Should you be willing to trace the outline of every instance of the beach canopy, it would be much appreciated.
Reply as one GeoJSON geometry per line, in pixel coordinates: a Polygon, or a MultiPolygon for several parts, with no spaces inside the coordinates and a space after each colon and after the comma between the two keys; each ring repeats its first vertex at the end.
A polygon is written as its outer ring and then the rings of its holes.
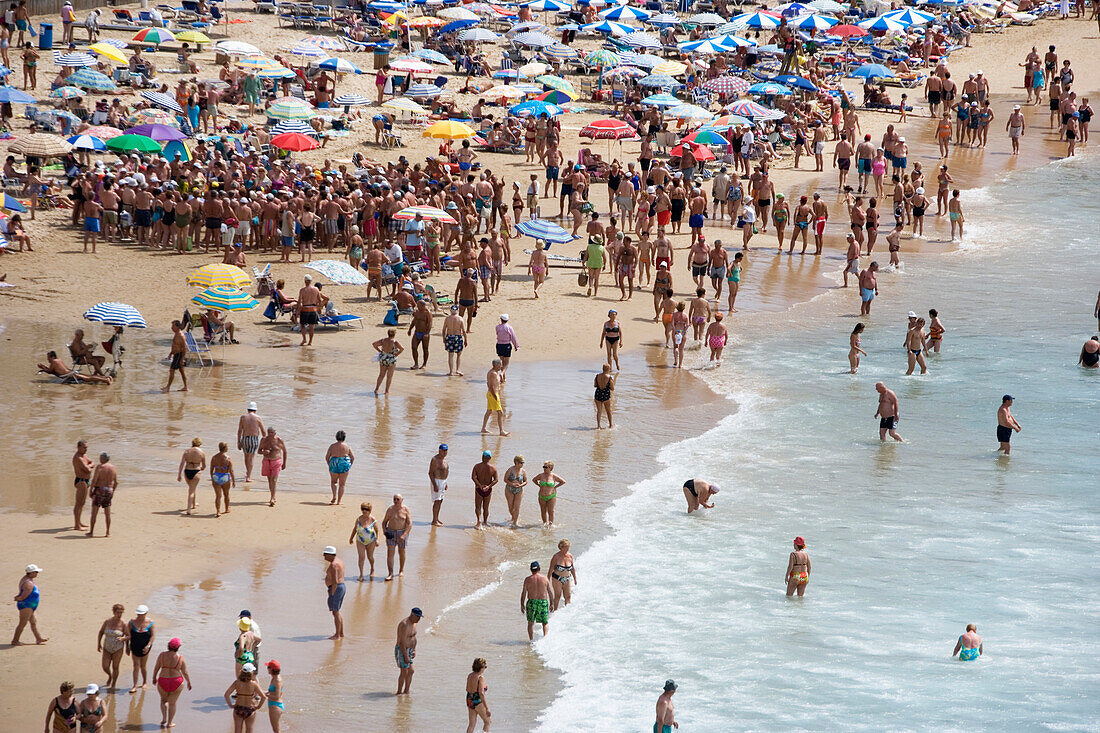
{"type": "Polygon", "coordinates": [[[348,284],[353,285],[363,285],[368,283],[368,277],[362,272],[354,268],[347,261],[327,260],[316,260],[302,266],[319,273],[330,280],[334,285],[348,284]]]}
{"type": "Polygon", "coordinates": [[[302,99],[294,97],[283,97],[270,106],[265,112],[268,117],[279,120],[292,119],[310,119],[316,115],[315,111],[309,103],[302,99]]]}
{"type": "Polygon", "coordinates": [[[653,14],[645,10],[628,5],[618,5],[614,7],[603,11],[598,14],[601,19],[616,21],[643,21],[648,20],[653,14]]]}
{"type": "MultiPolygon", "coordinates": [[[[406,58],[395,60],[390,62],[390,67],[392,71],[417,74],[435,74],[435,69],[418,58],[406,58]]],[[[329,61],[321,63],[322,68],[329,61]]]]}
{"type": "Polygon", "coordinates": [[[725,24],[727,20],[718,14],[710,12],[693,15],[687,19],[688,23],[705,26],[717,26],[725,24]]]}
{"type": "Polygon", "coordinates": [[[642,100],[642,104],[649,106],[662,107],[674,107],[683,104],[678,98],[666,93],[659,93],[648,96],[642,100]]]}
{"type": "Polygon", "coordinates": [[[325,50],[348,51],[346,44],[338,37],[322,35],[311,35],[301,40],[300,43],[307,44],[318,47],[325,50]]]}
{"type": "Polygon", "coordinates": [[[191,302],[201,307],[216,310],[237,312],[251,310],[259,305],[258,301],[249,294],[235,287],[227,286],[217,286],[208,288],[191,298],[191,302]]]}
{"type": "Polygon", "coordinates": [[[771,30],[777,28],[781,23],[781,19],[767,13],[757,12],[755,13],[745,13],[731,18],[731,23],[743,27],[764,30],[771,30]]]}
{"type": "Polygon", "coordinates": [[[304,134],[297,132],[287,132],[272,137],[270,143],[271,145],[280,149],[291,151],[306,151],[316,149],[320,146],[317,140],[304,134]]]}
{"type": "Polygon", "coordinates": [[[754,123],[748,118],[738,114],[726,114],[715,119],[706,125],[704,129],[708,130],[723,131],[727,131],[738,126],[752,127],[754,123]]]}
{"type": "Polygon", "coordinates": [[[545,57],[560,61],[573,59],[579,57],[578,52],[570,46],[556,42],[542,48],[540,52],[545,57]]]}
{"type": "Polygon", "coordinates": [[[106,143],[100,138],[85,134],[80,134],[68,138],[68,142],[72,145],[74,150],[98,151],[102,151],[106,150],[106,143]]]}
{"type": "Polygon", "coordinates": [[[701,40],[684,42],[678,43],[678,48],[683,51],[698,54],[709,54],[707,55],[726,53],[730,51],[730,48],[721,44],[716,39],[703,39],[701,40]]]}
{"type": "Polygon", "coordinates": [[[885,16],[862,21],[857,25],[861,28],[873,31],[883,31],[888,33],[903,32],[907,26],[906,24],[885,16]]]}
{"type": "Polygon", "coordinates": [[[106,142],[107,147],[112,150],[128,152],[136,151],[141,152],[162,152],[163,148],[157,141],[145,135],[137,134],[124,134],[114,138],[106,142]]]}
{"type": "Polygon", "coordinates": [[[244,270],[237,266],[221,263],[214,263],[198,268],[187,276],[187,285],[206,288],[221,286],[239,288],[248,287],[251,283],[251,278],[244,270]]]}
{"type": "Polygon", "coordinates": [[[553,89],[566,92],[571,94],[576,95],[576,91],[572,83],[565,79],[560,77],[556,77],[548,74],[544,74],[535,78],[535,81],[553,89]]]}
{"type": "Polygon", "coordinates": [[[607,139],[611,140],[632,139],[637,138],[636,129],[624,121],[615,119],[603,119],[594,121],[580,130],[579,136],[592,139],[607,139]]]}
{"type": "Polygon", "coordinates": [[[640,86],[665,89],[677,87],[681,85],[676,79],[666,74],[651,74],[641,79],[638,83],[640,86]]]}
{"type": "Polygon", "coordinates": [[[194,159],[190,150],[184,142],[180,140],[174,140],[165,143],[162,155],[165,159],[170,161],[174,160],[178,154],[181,162],[190,162],[194,159]]]}
{"type": "Polygon", "coordinates": [[[88,53],[80,52],[72,52],[64,54],[55,54],[55,64],[60,67],[69,67],[73,68],[88,67],[95,67],[99,60],[94,56],[88,53]]]}
{"type": "Polygon", "coordinates": [[[522,234],[543,241],[562,244],[570,242],[578,238],[555,223],[540,219],[531,219],[519,223],[516,227],[522,234]]]}
{"type": "Polygon", "coordinates": [[[587,32],[595,32],[607,34],[614,36],[622,36],[637,32],[642,29],[637,27],[608,20],[601,21],[580,26],[579,30],[587,32]]]}
{"type": "Polygon", "coordinates": [[[700,106],[692,104],[678,104],[667,109],[664,113],[665,117],[673,119],[696,120],[711,120],[715,115],[708,110],[700,106]]]}
{"type": "Polygon", "coordinates": [[[425,49],[420,49],[412,54],[414,56],[437,64],[450,65],[452,62],[444,55],[437,50],[423,48],[425,49]]]}
{"type": "Polygon", "coordinates": [[[566,91],[551,89],[551,90],[537,96],[535,100],[559,106],[565,104],[575,101],[577,96],[566,91]]]}
{"type": "Polygon", "coordinates": [[[42,133],[34,133],[18,139],[8,146],[8,151],[26,156],[41,157],[53,157],[65,155],[72,150],[72,145],[59,136],[42,133]]]}
{"type": "Polygon", "coordinates": [[[433,220],[448,224],[458,224],[458,222],[454,217],[442,210],[435,207],[427,206],[414,206],[405,208],[393,215],[392,219],[400,221],[414,220],[418,213],[424,220],[433,220]]]}
{"type": "Polygon", "coordinates": [[[414,84],[409,87],[404,96],[415,99],[422,98],[433,98],[438,96],[443,92],[440,88],[432,84],[414,84]]]}
{"type": "Polygon", "coordinates": [[[936,18],[932,14],[916,10],[912,8],[902,8],[902,9],[891,11],[884,13],[882,17],[895,20],[907,26],[916,25],[923,25],[932,22],[936,18]]]}
{"type": "Polygon", "coordinates": [[[460,32],[457,39],[463,42],[490,42],[498,40],[500,37],[495,33],[487,29],[477,27],[473,27],[460,32]]]}
{"type": "MultiPolygon", "coordinates": [[[[656,49],[662,49],[662,44],[657,38],[650,34],[643,32],[636,32],[620,38],[622,43],[633,48],[656,49]]],[[[628,64],[629,62],[624,60],[628,64]]]]}
{"type": "Polygon", "coordinates": [[[189,136],[182,132],[177,127],[155,123],[136,126],[125,130],[126,134],[145,136],[156,141],[162,142],[187,139],[189,136]]]}
{"type": "Polygon", "coordinates": [[[751,47],[759,45],[754,41],[732,34],[726,33],[709,39],[720,45],[725,47],[730,50],[735,50],[742,47],[751,47]]]}
{"type": "Polygon", "coordinates": [[[300,42],[287,49],[290,54],[311,58],[324,58],[329,55],[327,50],[313,43],[305,42],[300,42]]]}
{"type": "MultiPolygon", "coordinates": [[[[176,117],[164,110],[147,108],[135,111],[126,118],[125,123],[131,127],[147,124],[159,124],[179,127],[176,117]]],[[[97,135],[104,139],[109,139],[101,135],[97,135]]]]}
{"type": "Polygon", "coordinates": [[[729,141],[717,131],[710,129],[702,129],[694,132],[684,138],[681,142],[690,142],[702,145],[727,145],[729,141]]]}
{"type": "Polygon", "coordinates": [[[453,120],[442,120],[433,124],[424,130],[422,134],[423,137],[452,140],[473,137],[477,132],[463,123],[453,120]]]}
{"type": "Polygon", "coordinates": [[[772,109],[770,109],[748,99],[741,99],[731,104],[728,108],[731,113],[748,118],[765,119],[776,119],[784,117],[785,113],[772,109]]]}
{"type": "Polygon", "coordinates": [[[93,322],[99,322],[107,325],[140,328],[146,328],[146,321],[137,309],[132,305],[116,302],[101,302],[88,309],[83,315],[84,319],[93,322]]]}
{"type": "Polygon", "coordinates": [[[452,20],[479,20],[479,17],[474,13],[464,8],[455,7],[440,9],[435,15],[452,20]]]}

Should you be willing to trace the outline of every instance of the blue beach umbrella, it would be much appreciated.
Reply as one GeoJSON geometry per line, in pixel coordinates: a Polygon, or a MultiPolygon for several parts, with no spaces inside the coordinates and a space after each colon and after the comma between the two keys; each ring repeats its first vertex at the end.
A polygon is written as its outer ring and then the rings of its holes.
{"type": "Polygon", "coordinates": [[[793,89],[798,89],[810,92],[815,92],[819,89],[810,81],[803,77],[788,74],[775,76],[771,81],[781,84],[793,89]]]}
{"type": "Polygon", "coordinates": [[[621,37],[621,41],[628,46],[633,48],[654,49],[658,49],[662,48],[662,44],[658,39],[648,33],[640,32],[637,32],[621,37]]]}
{"type": "Polygon", "coordinates": [[[651,74],[643,78],[638,82],[639,86],[664,89],[670,88],[679,87],[680,83],[671,76],[664,74],[651,74]]]}
{"type": "Polygon", "coordinates": [[[809,4],[798,2],[792,2],[787,4],[778,6],[776,9],[780,10],[782,15],[787,18],[794,18],[803,15],[815,12],[816,8],[809,4]]]}
{"type": "Polygon", "coordinates": [[[565,110],[555,104],[551,104],[543,101],[531,100],[513,106],[508,109],[509,113],[515,116],[522,117],[533,116],[538,117],[545,113],[549,118],[563,114],[565,110]]]}
{"type": "Polygon", "coordinates": [[[597,15],[602,19],[617,21],[644,21],[649,19],[652,14],[647,11],[627,5],[620,5],[601,12],[597,15]]]}
{"type": "Polygon", "coordinates": [[[838,19],[817,14],[810,14],[799,18],[791,22],[792,27],[802,30],[824,31],[839,23],[838,19]]]}
{"type": "Polygon", "coordinates": [[[740,47],[747,47],[756,46],[757,42],[732,34],[725,34],[708,39],[730,50],[734,50],[740,47]]]}
{"type": "Polygon", "coordinates": [[[792,91],[784,85],[772,82],[762,82],[753,85],[747,90],[749,94],[769,96],[791,95],[792,91]]]}
{"type": "Polygon", "coordinates": [[[168,94],[152,91],[143,91],[139,93],[142,98],[157,106],[179,114],[183,114],[183,110],[175,98],[168,94]]]}
{"type": "Polygon", "coordinates": [[[319,63],[318,66],[323,69],[332,70],[339,73],[363,74],[364,73],[359,67],[344,59],[336,57],[330,57],[319,63]]]}
{"type": "Polygon", "coordinates": [[[463,19],[461,20],[454,20],[439,28],[439,33],[441,34],[459,31],[477,25],[480,21],[477,19],[463,19]]]}
{"type": "Polygon", "coordinates": [[[440,88],[430,84],[414,84],[406,91],[405,96],[415,99],[420,98],[433,98],[438,96],[443,92],[440,88]]]}
{"type": "Polygon", "coordinates": [[[4,86],[0,88],[0,102],[24,104],[34,103],[37,101],[35,97],[12,87],[4,86]]]}
{"type": "Polygon", "coordinates": [[[729,47],[721,45],[714,39],[703,39],[701,40],[678,43],[678,48],[683,51],[698,54],[717,54],[726,53],[730,51],[729,47]]]}
{"type": "Polygon", "coordinates": [[[907,25],[896,20],[883,16],[859,22],[858,26],[866,30],[875,31],[895,32],[904,31],[907,25]]]}
{"type": "Polygon", "coordinates": [[[469,28],[459,33],[458,40],[465,42],[486,42],[498,40],[500,36],[493,32],[483,28],[469,28]]]}
{"type": "Polygon", "coordinates": [[[135,307],[127,304],[115,302],[102,302],[93,306],[83,314],[85,320],[102,323],[106,325],[139,328],[146,328],[146,321],[135,307]]]}
{"type": "Polygon", "coordinates": [[[99,72],[89,68],[81,68],[69,76],[66,81],[71,85],[95,91],[113,91],[117,89],[117,85],[107,76],[99,72]]]}
{"type": "Polygon", "coordinates": [[[534,11],[543,12],[558,12],[565,11],[570,9],[570,5],[559,0],[536,0],[533,2],[528,3],[524,6],[534,11]]]}
{"type": "Polygon", "coordinates": [[[682,101],[671,95],[666,93],[658,93],[647,97],[642,100],[642,104],[659,107],[674,107],[682,104],[682,101]]]}
{"type": "Polygon", "coordinates": [[[447,57],[438,51],[431,49],[421,49],[411,54],[414,56],[433,63],[442,64],[450,64],[451,62],[447,57]]]}
{"type": "Polygon", "coordinates": [[[20,213],[26,213],[28,210],[19,200],[6,193],[4,193],[3,208],[20,213]]]}
{"type": "Polygon", "coordinates": [[[603,20],[599,22],[580,26],[580,30],[591,32],[596,32],[616,36],[624,36],[641,30],[637,27],[628,25],[607,20],[603,20]]]}
{"type": "Polygon", "coordinates": [[[556,224],[545,220],[537,219],[532,219],[520,223],[515,227],[524,235],[551,243],[568,243],[578,238],[556,224]]]}
{"type": "Polygon", "coordinates": [[[851,72],[850,76],[858,78],[895,78],[894,72],[887,67],[881,64],[874,64],[868,63],[860,66],[851,72]]]}
{"type": "Polygon", "coordinates": [[[883,17],[895,20],[906,25],[921,25],[929,23],[935,20],[935,16],[931,14],[916,10],[912,8],[904,8],[897,10],[888,12],[883,14],[883,17]]]}
{"type": "Polygon", "coordinates": [[[73,145],[74,149],[80,150],[97,151],[102,151],[106,150],[106,144],[102,139],[89,135],[76,135],[68,138],[68,142],[73,145]]]}
{"type": "Polygon", "coordinates": [[[733,17],[732,22],[749,28],[769,30],[777,28],[780,24],[780,20],[773,16],[757,12],[758,13],[747,13],[733,17]]]}

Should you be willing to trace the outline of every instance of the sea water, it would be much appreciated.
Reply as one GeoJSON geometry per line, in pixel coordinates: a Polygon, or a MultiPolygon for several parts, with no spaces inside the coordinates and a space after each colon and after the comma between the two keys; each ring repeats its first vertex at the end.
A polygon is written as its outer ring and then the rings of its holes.
{"type": "MultiPolygon", "coordinates": [[[[1095,160],[1077,159],[1018,174],[963,196],[969,227],[961,248],[905,261],[900,272],[884,273],[862,345],[869,352],[857,375],[849,375],[846,354],[858,304],[854,289],[837,289],[764,325],[739,327],[722,369],[698,373],[737,404],[735,412],[701,436],[664,447],[659,459],[667,468],[633,487],[606,512],[611,534],[576,559],[582,583],[573,604],[554,615],[552,634],[536,646],[547,663],[561,673],[564,690],[539,718],[539,731],[649,731],[663,682],[674,678],[680,731],[1005,729],[1010,730],[1096,730],[1100,724],[1097,567],[1100,374],[1076,366],[1080,345],[1097,330],[1092,311],[1100,281],[1096,258],[1100,237],[1100,169],[1095,160]],[[929,375],[906,377],[905,312],[926,313],[936,307],[947,329],[942,354],[930,358],[929,375]],[[882,380],[899,395],[903,444],[878,442],[875,382],[882,380]],[[786,599],[784,575],[794,536],[805,536],[814,568],[804,599],[786,599]],[[1014,413],[1023,427],[1008,459],[996,456],[996,413],[1004,393],[1015,396],[1014,413]],[[713,509],[687,516],[681,483],[701,476],[722,486],[713,509]],[[952,648],[968,623],[975,623],[986,644],[980,662],[953,661],[952,648]]],[[[689,366],[700,366],[705,357],[688,354],[689,366]]]]}

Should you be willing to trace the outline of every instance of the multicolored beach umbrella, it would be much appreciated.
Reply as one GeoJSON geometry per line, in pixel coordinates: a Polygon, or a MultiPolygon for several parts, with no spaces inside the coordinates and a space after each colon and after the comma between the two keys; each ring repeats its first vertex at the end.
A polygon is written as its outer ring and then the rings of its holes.
{"type": "Polygon", "coordinates": [[[541,49],[540,53],[548,58],[558,60],[569,60],[580,57],[578,52],[572,47],[559,43],[555,43],[541,49]]]}
{"type": "Polygon", "coordinates": [[[106,150],[106,143],[100,138],[85,134],[72,136],[66,140],[77,150],[96,151],[101,151],[106,150]]]}
{"type": "Polygon", "coordinates": [[[316,112],[310,104],[304,100],[294,97],[283,97],[270,106],[265,113],[269,118],[280,120],[299,119],[310,119],[316,115],[316,112]]]}
{"type": "Polygon", "coordinates": [[[457,220],[449,214],[442,210],[435,207],[425,206],[414,206],[405,208],[393,215],[393,220],[403,221],[414,220],[417,214],[421,215],[423,220],[433,220],[448,224],[458,224],[457,220]]]}
{"type": "Polygon", "coordinates": [[[217,286],[208,288],[195,296],[191,298],[191,302],[201,307],[221,311],[237,312],[251,310],[258,306],[259,302],[249,294],[235,287],[227,286],[217,286]]]}
{"type": "Polygon", "coordinates": [[[173,42],[177,40],[175,35],[166,29],[155,27],[150,27],[139,31],[131,38],[134,41],[156,45],[173,42]]]}
{"type": "Polygon", "coordinates": [[[90,68],[80,68],[65,80],[71,85],[91,90],[104,92],[109,91],[114,91],[118,88],[114,81],[102,73],[90,68]]]}
{"type": "Polygon", "coordinates": [[[553,89],[535,97],[535,100],[554,105],[560,105],[569,103],[576,100],[576,95],[560,90],[553,89]]]}
{"type": "Polygon", "coordinates": [[[576,91],[572,83],[563,78],[545,74],[535,78],[535,81],[553,89],[566,92],[575,96],[576,91]]]}
{"type": "Polygon", "coordinates": [[[62,86],[51,91],[48,96],[51,98],[60,99],[66,99],[79,98],[83,97],[86,93],[85,91],[77,87],[71,86],[62,86]]]}
{"type": "Polygon", "coordinates": [[[515,227],[526,236],[551,243],[557,243],[562,244],[570,242],[578,238],[555,223],[540,219],[530,219],[520,223],[515,227]]]}
{"type": "Polygon", "coordinates": [[[760,119],[776,119],[785,116],[785,113],[772,109],[770,109],[748,99],[741,99],[731,104],[728,108],[731,113],[747,118],[760,119]]]}

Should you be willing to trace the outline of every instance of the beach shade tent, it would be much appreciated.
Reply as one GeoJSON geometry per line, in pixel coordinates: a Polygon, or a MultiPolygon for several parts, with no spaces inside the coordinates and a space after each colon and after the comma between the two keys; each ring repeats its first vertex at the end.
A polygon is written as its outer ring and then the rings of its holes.
{"type": "Polygon", "coordinates": [[[590,123],[580,130],[578,136],[591,139],[621,140],[626,139],[638,139],[636,129],[624,121],[615,119],[602,119],[590,123]]]}
{"type": "Polygon", "coordinates": [[[662,74],[674,77],[684,74],[687,70],[687,65],[679,61],[671,60],[661,62],[651,70],[651,74],[662,74]]]}
{"type": "MultiPolygon", "coordinates": [[[[170,126],[180,126],[175,116],[164,110],[158,109],[141,109],[131,113],[126,119],[124,123],[131,127],[146,124],[160,124],[170,126]]],[[[104,139],[109,139],[101,135],[96,135],[104,139]]]]}
{"type": "Polygon", "coordinates": [[[162,155],[166,160],[171,161],[175,159],[178,153],[181,162],[190,162],[194,159],[191,151],[182,140],[172,140],[165,143],[162,155]]]}
{"type": "Polygon", "coordinates": [[[128,59],[118,47],[104,42],[89,45],[88,52],[119,64],[128,64],[128,59]]]}
{"type": "Polygon", "coordinates": [[[540,219],[531,219],[518,223],[515,228],[524,235],[544,242],[563,244],[573,241],[578,238],[555,223],[540,219]]]}
{"type": "Polygon", "coordinates": [[[146,321],[137,309],[132,305],[116,302],[102,302],[93,306],[83,313],[83,318],[88,321],[101,323],[105,325],[138,328],[147,328],[146,321]]]}
{"type": "Polygon", "coordinates": [[[30,104],[38,102],[36,98],[18,89],[8,86],[0,86],[0,103],[30,104]]]}
{"type": "Polygon", "coordinates": [[[640,30],[640,28],[607,20],[580,26],[580,30],[587,32],[603,33],[608,35],[619,36],[629,35],[640,30]]]}
{"type": "Polygon", "coordinates": [[[407,112],[418,115],[428,115],[429,111],[413,100],[405,97],[399,97],[384,102],[382,106],[388,109],[399,111],[407,112]]]}
{"type": "Polygon", "coordinates": [[[703,26],[719,26],[726,23],[727,19],[715,13],[709,12],[692,15],[688,18],[686,22],[696,25],[703,26]]]}
{"type": "Polygon", "coordinates": [[[713,93],[731,96],[742,93],[747,91],[751,85],[750,82],[743,78],[735,76],[722,76],[706,81],[703,85],[704,89],[713,93]]]}
{"type": "Polygon", "coordinates": [[[184,113],[182,108],[176,100],[169,94],[153,91],[141,91],[140,96],[147,101],[152,104],[162,108],[182,115],[184,113]]]}
{"type": "Polygon", "coordinates": [[[283,120],[276,123],[270,130],[271,135],[275,136],[290,133],[299,133],[305,135],[312,135],[317,133],[310,124],[302,120],[283,120]]]}
{"type": "Polygon", "coordinates": [[[535,100],[558,106],[575,101],[576,95],[563,91],[553,89],[535,97],[535,100]]]}
{"type": "Polygon", "coordinates": [[[121,129],[104,125],[93,126],[83,130],[81,134],[93,136],[105,141],[124,134],[121,129]]]}
{"type": "Polygon", "coordinates": [[[872,31],[880,31],[889,33],[902,32],[908,27],[905,24],[884,16],[879,17],[862,21],[857,26],[872,31]]]}
{"type": "MultiPolygon", "coordinates": [[[[319,68],[333,71],[337,73],[348,74],[363,74],[364,72],[358,67],[349,61],[336,57],[331,57],[322,61],[318,64],[319,68]]],[[[434,71],[427,66],[429,74],[434,71]]]]}
{"type": "Polygon", "coordinates": [[[636,32],[620,38],[622,43],[632,48],[654,49],[658,49],[662,48],[662,44],[657,38],[650,34],[643,32],[636,32]]]}
{"type": "Polygon", "coordinates": [[[320,273],[335,285],[364,285],[368,283],[368,278],[366,274],[354,268],[347,261],[327,260],[316,260],[302,266],[320,273]]]}
{"type": "Polygon", "coordinates": [[[50,98],[57,99],[70,99],[83,97],[86,93],[85,91],[77,87],[69,86],[63,86],[52,90],[48,95],[50,98]]]}
{"type": "Polygon", "coordinates": [[[182,132],[176,127],[154,123],[141,125],[125,130],[126,134],[140,135],[148,137],[159,142],[163,142],[186,139],[190,137],[182,132]]]}
{"type": "Polygon", "coordinates": [[[646,71],[636,67],[623,65],[616,67],[604,73],[604,75],[610,78],[639,79],[648,75],[646,71]]]}
{"type": "Polygon", "coordinates": [[[175,33],[176,41],[193,43],[199,46],[214,43],[210,37],[198,30],[191,29],[175,33]]]}
{"type": "Polygon", "coordinates": [[[715,115],[708,110],[695,104],[679,104],[665,110],[664,115],[667,118],[689,120],[695,121],[700,120],[710,121],[715,115]]]}
{"type": "Polygon", "coordinates": [[[456,7],[449,7],[438,11],[436,14],[439,17],[446,18],[450,20],[479,20],[477,14],[464,8],[456,7]]]}
{"type": "Polygon", "coordinates": [[[104,141],[97,137],[85,134],[81,134],[70,137],[67,141],[72,145],[74,150],[95,151],[103,151],[107,149],[104,141]]]}
{"type": "Polygon", "coordinates": [[[222,286],[234,288],[245,288],[251,286],[251,277],[242,269],[234,265],[215,263],[200,267],[187,276],[187,284],[191,286],[207,288],[222,286]]]}
{"type": "Polygon", "coordinates": [[[344,94],[336,97],[333,101],[335,105],[347,107],[356,106],[365,106],[371,104],[371,100],[361,95],[353,94],[344,94]]]}
{"type": "Polygon", "coordinates": [[[313,138],[298,132],[287,132],[271,137],[270,144],[275,147],[283,150],[299,152],[311,150],[319,148],[320,144],[313,138]]]}
{"type": "Polygon", "coordinates": [[[249,311],[258,306],[259,302],[249,294],[234,286],[216,286],[208,288],[191,298],[190,302],[203,308],[231,312],[249,311]]]}
{"type": "Polygon", "coordinates": [[[677,44],[681,51],[697,54],[703,54],[710,55],[727,53],[732,49],[719,43],[714,39],[703,39],[701,40],[684,42],[677,44]]]}
{"type": "Polygon", "coordinates": [[[561,61],[574,59],[579,57],[578,51],[569,46],[556,42],[548,46],[543,47],[539,52],[544,56],[548,58],[561,61]]]}
{"type": "Polygon", "coordinates": [[[772,30],[779,27],[781,20],[775,16],[765,13],[758,12],[754,13],[745,13],[731,18],[731,23],[737,26],[751,28],[759,30],[772,30]]]}
{"type": "Polygon", "coordinates": [[[728,145],[729,140],[717,131],[712,129],[702,129],[694,132],[685,137],[681,142],[688,142],[700,145],[728,145]]]}
{"type": "Polygon", "coordinates": [[[747,90],[749,94],[768,96],[791,96],[793,93],[791,89],[781,84],[769,81],[758,83],[753,85],[747,90]]]}
{"type": "Polygon", "coordinates": [[[809,31],[823,31],[840,24],[838,19],[818,14],[809,14],[796,19],[790,23],[791,26],[800,30],[809,31]]]}
{"type": "Polygon", "coordinates": [[[563,114],[565,110],[554,104],[547,103],[542,101],[532,100],[515,105],[509,108],[508,112],[515,116],[524,118],[531,115],[538,117],[545,113],[549,117],[554,117],[563,114]]]}
{"type": "Polygon", "coordinates": [[[163,151],[162,145],[148,136],[137,134],[124,134],[106,142],[108,149],[123,152],[140,152],[159,153],[163,151]]]}
{"type": "Polygon", "coordinates": [[[417,214],[420,214],[423,220],[432,220],[447,224],[458,224],[458,222],[454,217],[442,210],[435,207],[427,206],[412,206],[403,209],[392,216],[393,220],[402,221],[414,220],[417,214]]]}
{"type": "Polygon", "coordinates": [[[432,63],[444,65],[450,65],[452,62],[444,55],[438,51],[431,49],[422,48],[414,52],[412,56],[432,63]]]}
{"type": "Polygon", "coordinates": [[[681,83],[672,77],[665,74],[651,74],[638,81],[639,86],[651,88],[665,89],[679,87],[681,83]]]}
{"type": "Polygon", "coordinates": [[[678,157],[683,155],[683,150],[685,145],[697,161],[707,161],[716,159],[715,155],[707,146],[700,144],[694,144],[690,142],[682,142],[670,150],[670,157],[678,157]]]}
{"type": "Polygon", "coordinates": [[[409,87],[404,96],[415,99],[425,99],[438,97],[442,93],[442,89],[432,84],[414,84],[409,87]]]}
{"type": "Polygon", "coordinates": [[[648,106],[652,106],[662,108],[676,107],[684,103],[674,96],[666,93],[654,94],[642,99],[641,103],[648,106]]]}
{"type": "Polygon", "coordinates": [[[149,27],[141,30],[133,35],[132,40],[137,42],[150,44],[157,46],[163,43],[171,43],[177,40],[175,35],[171,32],[164,28],[154,27],[149,27]]]}
{"type": "Polygon", "coordinates": [[[628,5],[619,5],[600,12],[598,15],[601,19],[615,21],[647,21],[653,14],[645,10],[628,5]]]}
{"type": "Polygon", "coordinates": [[[433,124],[424,130],[422,134],[423,137],[453,140],[473,137],[477,132],[463,123],[453,120],[442,120],[433,124]]]}
{"type": "Polygon", "coordinates": [[[839,24],[825,31],[826,35],[843,38],[850,38],[861,37],[869,35],[869,31],[857,26],[849,24],[839,24]]]}
{"type": "Polygon", "coordinates": [[[259,56],[264,53],[257,47],[249,43],[233,40],[223,40],[214,44],[214,49],[231,56],[259,56]]]}
{"type": "Polygon", "coordinates": [[[702,129],[723,132],[739,126],[753,126],[754,123],[749,118],[736,114],[727,114],[714,119],[702,129]]]}
{"type": "Polygon", "coordinates": [[[871,79],[878,78],[895,78],[895,73],[883,64],[866,63],[859,66],[850,73],[850,77],[871,79]]]}
{"type": "Polygon", "coordinates": [[[339,37],[320,35],[311,35],[301,40],[300,43],[304,43],[319,47],[325,50],[344,51],[348,50],[346,44],[339,37]]]}
{"type": "Polygon", "coordinates": [[[797,89],[809,92],[817,92],[818,88],[808,78],[787,74],[785,75],[779,75],[770,80],[777,83],[782,84],[792,89],[797,89]]]}
{"type": "Polygon", "coordinates": [[[882,17],[897,21],[907,26],[920,25],[925,25],[935,20],[935,16],[932,14],[916,10],[912,8],[902,8],[902,9],[891,11],[884,13],[882,17]]]}
{"type": "Polygon", "coordinates": [[[94,67],[98,64],[98,59],[89,53],[79,52],[72,52],[63,54],[56,54],[54,60],[56,65],[60,67],[70,67],[75,68],[90,67],[94,67]]]}
{"type": "Polygon", "coordinates": [[[63,156],[72,150],[72,145],[64,139],[58,136],[44,133],[33,133],[20,138],[8,146],[8,151],[13,153],[42,158],[63,156]]]}
{"type": "Polygon", "coordinates": [[[477,19],[468,19],[464,20],[455,20],[445,24],[439,30],[439,35],[451,33],[459,31],[478,25],[480,21],[477,19]]]}
{"type": "Polygon", "coordinates": [[[76,71],[67,78],[66,82],[71,85],[94,91],[104,92],[117,90],[117,85],[106,75],[93,69],[87,68],[81,68],[76,71]]]}
{"type": "Polygon", "coordinates": [[[458,40],[464,42],[492,42],[500,39],[499,35],[485,28],[473,27],[460,32],[458,36],[458,40]]]}
{"type": "Polygon", "coordinates": [[[310,104],[304,100],[296,97],[283,97],[270,106],[265,112],[267,117],[278,120],[299,119],[297,120],[310,119],[315,116],[316,112],[310,104]]]}

